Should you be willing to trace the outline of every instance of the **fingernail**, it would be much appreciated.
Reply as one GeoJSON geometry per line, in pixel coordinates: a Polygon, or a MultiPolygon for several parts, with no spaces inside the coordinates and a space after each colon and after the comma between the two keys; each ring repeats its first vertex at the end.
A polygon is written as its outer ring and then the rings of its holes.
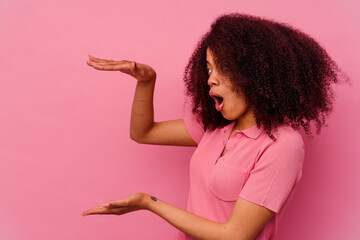
{"type": "Polygon", "coordinates": [[[103,207],[107,207],[106,208],[110,207],[110,204],[106,203],[108,204],[103,204],[103,207]]]}

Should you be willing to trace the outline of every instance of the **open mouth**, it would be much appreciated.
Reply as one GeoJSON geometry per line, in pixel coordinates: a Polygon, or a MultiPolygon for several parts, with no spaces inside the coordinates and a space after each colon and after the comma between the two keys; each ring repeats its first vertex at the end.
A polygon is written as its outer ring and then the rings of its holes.
{"type": "Polygon", "coordinates": [[[224,103],[223,105],[223,98],[220,96],[214,93],[211,93],[210,91],[209,95],[215,100],[215,107],[217,111],[221,111],[223,107],[224,103]]]}

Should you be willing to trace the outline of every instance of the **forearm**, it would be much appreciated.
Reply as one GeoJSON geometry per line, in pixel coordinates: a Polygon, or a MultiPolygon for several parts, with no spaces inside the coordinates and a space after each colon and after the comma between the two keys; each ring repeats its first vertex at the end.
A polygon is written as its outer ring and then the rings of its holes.
{"type": "Polygon", "coordinates": [[[130,130],[130,137],[137,142],[141,142],[141,140],[146,134],[150,130],[154,123],[154,116],[153,99],[156,77],[151,80],[147,81],[138,81],[137,84],[134,96],[131,115],[130,130]]]}
{"type": "Polygon", "coordinates": [[[155,200],[151,199],[149,195],[145,195],[145,208],[161,217],[175,227],[186,234],[196,239],[203,240],[212,240],[243,239],[235,236],[237,233],[231,229],[231,226],[229,226],[225,223],[217,223],[195,215],[157,199],[155,200]]]}
{"type": "Polygon", "coordinates": [[[237,200],[230,216],[226,223],[217,223],[195,215],[150,196],[144,193],[136,193],[119,200],[110,201],[83,212],[83,216],[98,214],[113,214],[120,215],[135,211],[142,209],[148,210],[156,214],[164,219],[179,230],[192,237],[199,240],[249,240],[254,239],[265,225],[273,216],[274,212],[256,204],[241,198],[237,200]]]}

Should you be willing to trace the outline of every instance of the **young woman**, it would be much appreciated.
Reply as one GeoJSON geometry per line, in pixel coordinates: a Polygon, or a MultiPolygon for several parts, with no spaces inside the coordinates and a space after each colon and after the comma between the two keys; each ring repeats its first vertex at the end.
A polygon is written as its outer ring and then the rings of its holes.
{"type": "Polygon", "coordinates": [[[279,218],[282,214],[301,176],[304,156],[304,146],[302,138],[297,130],[303,128],[307,136],[311,136],[310,123],[314,121],[319,132],[332,108],[333,96],[331,85],[338,82],[339,69],[336,64],[320,46],[309,36],[289,26],[257,17],[235,13],[221,16],[213,23],[209,32],[205,34],[195,50],[186,68],[184,78],[188,96],[192,99],[193,115],[184,119],[161,122],[153,122],[153,92],[157,74],[150,66],[132,61],[116,61],[100,59],[90,56],[87,64],[98,70],[120,71],[130,75],[137,79],[137,83],[131,116],[131,138],[139,143],[150,144],[192,146],[197,147],[190,164],[190,189],[187,212],[144,193],[137,193],[119,200],[107,202],[84,212],[83,215],[98,214],[123,214],[141,209],[149,210],[163,218],[181,231],[177,239],[250,239],[265,240],[274,238],[279,218]]]}

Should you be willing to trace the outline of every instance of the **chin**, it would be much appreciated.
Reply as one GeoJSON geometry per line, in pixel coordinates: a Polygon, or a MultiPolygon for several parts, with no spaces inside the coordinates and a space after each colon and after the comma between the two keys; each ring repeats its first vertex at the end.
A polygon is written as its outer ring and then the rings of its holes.
{"type": "Polygon", "coordinates": [[[222,112],[221,111],[222,116],[227,120],[229,121],[233,121],[237,119],[236,117],[227,115],[222,112]]]}

